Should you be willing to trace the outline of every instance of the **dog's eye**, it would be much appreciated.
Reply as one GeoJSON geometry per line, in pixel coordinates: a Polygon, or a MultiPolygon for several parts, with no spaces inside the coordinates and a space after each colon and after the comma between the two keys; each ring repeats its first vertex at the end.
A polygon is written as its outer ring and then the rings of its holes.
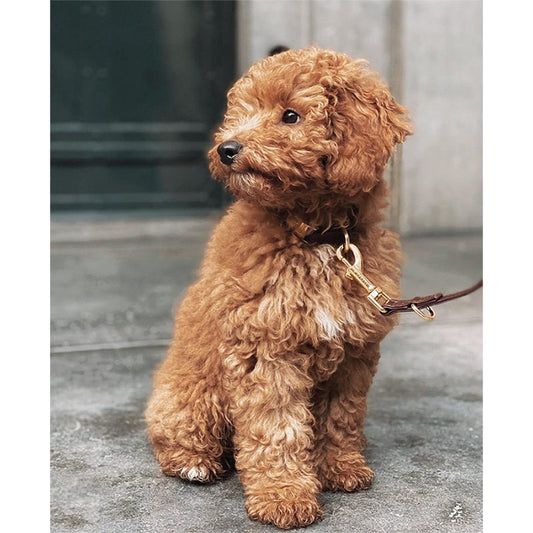
{"type": "Polygon", "coordinates": [[[300,115],[299,115],[294,111],[289,109],[284,111],[282,118],[282,122],[286,123],[287,124],[295,124],[299,122],[300,120],[300,115]]]}

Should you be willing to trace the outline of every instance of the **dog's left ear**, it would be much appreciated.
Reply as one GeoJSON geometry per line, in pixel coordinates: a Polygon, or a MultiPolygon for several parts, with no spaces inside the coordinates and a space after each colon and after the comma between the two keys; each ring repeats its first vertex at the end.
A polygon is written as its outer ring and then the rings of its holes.
{"type": "Polygon", "coordinates": [[[338,69],[338,74],[323,80],[329,100],[327,114],[329,138],[332,143],[332,153],[327,156],[326,170],[329,180],[338,182],[349,181],[353,187],[354,179],[361,190],[368,192],[376,185],[388,160],[394,151],[396,144],[404,141],[407,135],[412,134],[412,126],[407,114],[407,109],[397,103],[377,74],[369,69],[366,60],[351,60],[338,69]]]}

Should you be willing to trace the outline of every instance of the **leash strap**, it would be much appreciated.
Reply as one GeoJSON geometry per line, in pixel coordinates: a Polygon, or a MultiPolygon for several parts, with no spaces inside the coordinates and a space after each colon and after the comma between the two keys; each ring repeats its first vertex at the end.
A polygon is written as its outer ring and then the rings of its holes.
{"type": "MultiPolygon", "coordinates": [[[[385,311],[381,311],[383,315],[389,315],[400,312],[406,312],[419,310],[429,308],[430,310],[432,306],[447,302],[467,295],[472,293],[484,285],[482,279],[475,284],[464,290],[445,295],[438,293],[432,295],[417,297],[407,300],[390,299],[382,305],[385,311]]],[[[423,315],[425,317],[430,315],[423,315]]]]}

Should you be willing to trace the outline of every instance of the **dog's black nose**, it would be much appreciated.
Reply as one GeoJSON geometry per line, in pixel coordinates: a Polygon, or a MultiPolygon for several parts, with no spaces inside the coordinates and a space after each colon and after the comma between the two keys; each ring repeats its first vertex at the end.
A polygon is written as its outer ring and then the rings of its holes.
{"type": "Polygon", "coordinates": [[[241,144],[234,140],[231,140],[226,142],[222,143],[218,146],[217,151],[220,157],[222,163],[226,165],[231,165],[234,159],[239,152],[242,148],[241,144]]]}

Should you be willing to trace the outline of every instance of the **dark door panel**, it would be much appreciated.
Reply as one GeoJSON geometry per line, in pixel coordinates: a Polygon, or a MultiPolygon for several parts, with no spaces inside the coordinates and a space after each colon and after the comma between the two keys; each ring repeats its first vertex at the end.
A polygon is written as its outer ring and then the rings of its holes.
{"type": "Polygon", "coordinates": [[[229,1],[52,1],[51,6],[51,194],[52,208],[124,206],[219,206],[223,196],[220,186],[209,178],[205,154],[210,142],[210,133],[222,116],[226,91],[234,77],[234,59],[235,5],[229,1]]]}

